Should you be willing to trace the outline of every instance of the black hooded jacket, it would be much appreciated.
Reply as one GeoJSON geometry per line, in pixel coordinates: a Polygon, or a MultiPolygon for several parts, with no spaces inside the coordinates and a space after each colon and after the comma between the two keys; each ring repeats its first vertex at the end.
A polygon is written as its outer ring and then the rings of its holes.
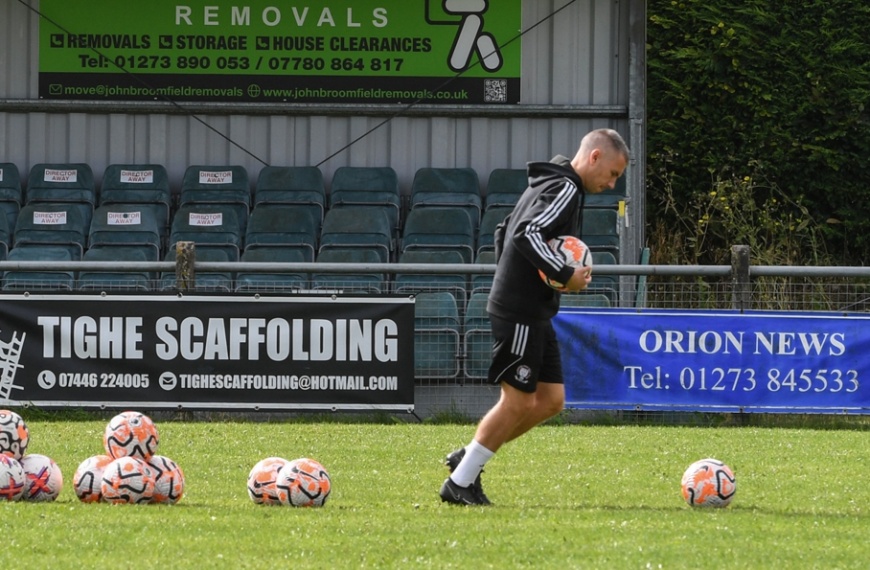
{"type": "Polygon", "coordinates": [[[582,181],[570,165],[570,161],[559,154],[549,162],[531,162],[527,166],[529,185],[519,199],[514,209],[495,234],[497,266],[487,306],[488,312],[506,320],[531,325],[548,321],[559,311],[560,293],[546,284],[539,275],[539,269],[554,280],[565,284],[575,271],[547,246],[547,240],[563,235],[579,236],[584,193],[582,181]]]}

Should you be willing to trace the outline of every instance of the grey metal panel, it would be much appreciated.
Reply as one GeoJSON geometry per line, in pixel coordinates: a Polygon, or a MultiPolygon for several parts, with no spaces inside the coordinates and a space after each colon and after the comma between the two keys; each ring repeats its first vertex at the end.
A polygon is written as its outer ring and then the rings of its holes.
{"type": "Polygon", "coordinates": [[[26,115],[0,113],[0,128],[4,134],[0,149],[5,161],[15,162],[22,171],[39,162],[87,162],[99,177],[108,164],[123,162],[153,162],[164,164],[170,172],[171,182],[178,183],[186,167],[193,164],[239,164],[245,166],[253,179],[265,163],[277,165],[304,165],[319,164],[328,180],[335,169],[342,165],[371,166],[391,165],[408,184],[419,167],[472,167],[484,176],[494,168],[521,168],[529,160],[547,159],[554,153],[573,154],[583,134],[592,128],[610,126],[627,133],[627,120],[590,119],[542,121],[528,118],[397,118],[375,130],[362,141],[343,151],[343,147],[384,121],[375,117],[353,119],[322,117],[204,117],[204,124],[185,116],[138,116],[30,113],[26,115]]]}
{"type": "Polygon", "coordinates": [[[35,14],[17,0],[0,2],[0,98],[33,98],[35,83],[35,73],[38,52],[35,47],[39,38],[34,34],[36,18],[35,14]]]}

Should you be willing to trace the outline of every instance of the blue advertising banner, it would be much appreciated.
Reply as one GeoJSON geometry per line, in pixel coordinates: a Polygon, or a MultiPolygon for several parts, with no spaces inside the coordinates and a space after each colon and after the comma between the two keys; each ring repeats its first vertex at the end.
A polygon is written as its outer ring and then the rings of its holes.
{"type": "Polygon", "coordinates": [[[561,344],[566,386],[566,408],[606,409],[870,414],[870,316],[821,313],[649,310],[563,309],[553,321],[561,344]]]}

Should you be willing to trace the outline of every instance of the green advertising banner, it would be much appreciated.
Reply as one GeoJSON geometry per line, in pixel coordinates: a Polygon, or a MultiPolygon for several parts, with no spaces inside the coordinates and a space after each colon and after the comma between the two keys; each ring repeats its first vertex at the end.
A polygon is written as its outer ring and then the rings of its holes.
{"type": "Polygon", "coordinates": [[[521,44],[517,38],[521,27],[521,0],[379,0],[373,3],[356,0],[327,0],[277,3],[272,0],[207,1],[123,0],[44,0],[40,1],[39,96],[45,99],[151,100],[234,102],[488,104],[515,104],[520,102],[521,44]]]}

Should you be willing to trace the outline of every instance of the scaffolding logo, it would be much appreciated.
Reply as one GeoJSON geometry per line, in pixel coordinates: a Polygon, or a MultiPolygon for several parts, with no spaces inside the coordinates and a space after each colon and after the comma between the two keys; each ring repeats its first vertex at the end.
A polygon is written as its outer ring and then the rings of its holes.
{"type": "Polygon", "coordinates": [[[23,389],[23,387],[14,384],[16,371],[23,366],[19,362],[24,341],[26,334],[21,334],[20,339],[16,331],[9,342],[0,341],[0,398],[10,400],[12,389],[23,389]]]}
{"type": "Polygon", "coordinates": [[[448,65],[453,71],[460,72],[467,70],[471,63],[472,57],[476,53],[483,68],[491,72],[499,70],[503,64],[503,58],[494,37],[491,33],[484,31],[484,23],[483,14],[488,10],[489,0],[442,0],[442,13],[451,16],[458,16],[459,20],[442,20],[432,17],[431,9],[427,0],[426,13],[427,22],[432,25],[447,25],[459,27],[448,56],[448,65]]]}

